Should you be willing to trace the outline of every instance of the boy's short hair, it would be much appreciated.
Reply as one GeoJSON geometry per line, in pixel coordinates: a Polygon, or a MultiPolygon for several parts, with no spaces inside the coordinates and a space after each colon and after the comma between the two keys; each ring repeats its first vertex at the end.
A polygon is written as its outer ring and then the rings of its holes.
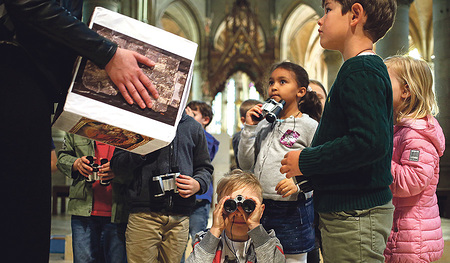
{"type": "Polygon", "coordinates": [[[239,110],[240,112],[240,117],[245,117],[248,110],[252,108],[254,106],[258,104],[261,104],[262,102],[258,100],[252,99],[248,99],[241,103],[239,110]]]}
{"type": "Polygon", "coordinates": [[[261,202],[263,200],[262,193],[262,187],[259,181],[252,173],[243,171],[239,169],[235,169],[224,175],[224,176],[218,183],[216,191],[217,195],[217,200],[219,200],[223,197],[239,189],[245,188],[249,188],[253,190],[256,196],[260,198],[261,202]]]}
{"type": "MultiPolygon", "coordinates": [[[[396,0],[332,0],[342,5],[342,13],[343,15],[350,11],[353,4],[358,3],[362,5],[367,16],[367,20],[363,28],[369,35],[373,43],[377,42],[380,39],[385,35],[392,26],[394,21],[397,8],[396,0]]],[[[322,4],[324,7],[326,0],[322,0],[322,4]]]]}
{"type": "Polygon", "coordinates": [[[186,106],[195,111],[199,111],[202,115],[203,118],[208,117],[209,117],[209,121],[205,126],[205,127],[209,125],[211,122],[213,118],[213,111],[211,106],[205,102],[201,101],[197,101],[193,100],[195,101],[190,101],[186,106]]]}

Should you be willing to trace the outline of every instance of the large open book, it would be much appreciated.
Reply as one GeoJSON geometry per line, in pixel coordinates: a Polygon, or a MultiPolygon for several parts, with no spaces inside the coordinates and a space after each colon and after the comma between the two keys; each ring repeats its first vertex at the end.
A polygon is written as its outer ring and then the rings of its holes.
{"type": "Polygon", "coordinates": [[[119,47],[135,51],[153,60],[157,65],[153,68],[141,65],[142,70],[152,81],[159,93],[159,98],[153,101],[153,108],[141,110],[136,104],[130,105],[125,101],[118,89],[108,77],[105,70],[99,68],[89,60],[82,58],[78,60],[72,83],[62,112],[57,117],[53,127],[140,154],[145,154],[156,150],[169,144],[174,138],[179,121],[184,110],[189,93],[192,78],[193,66],[198,44],[147,24],[106,9],[97,7],[94,12],[89,26],[101,35],[117,43],[119,47]]]}

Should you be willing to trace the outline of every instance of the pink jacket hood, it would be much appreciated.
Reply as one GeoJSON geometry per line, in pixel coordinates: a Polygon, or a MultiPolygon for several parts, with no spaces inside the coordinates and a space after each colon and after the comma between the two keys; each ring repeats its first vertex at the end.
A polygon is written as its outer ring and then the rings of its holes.
{"type": "Polygon", "coordinates": [[[424,119],[410,119],[406,118],[402,119],[400,124],[394,126],[394,133],[402,127],[408,127],[415,130],[423,136],[428,138],[433,144],[439,154],[439,158],[442,156],[445,149],[445,139],[443,131],[441,127],[435,118],[429,115],[424,119]]]}

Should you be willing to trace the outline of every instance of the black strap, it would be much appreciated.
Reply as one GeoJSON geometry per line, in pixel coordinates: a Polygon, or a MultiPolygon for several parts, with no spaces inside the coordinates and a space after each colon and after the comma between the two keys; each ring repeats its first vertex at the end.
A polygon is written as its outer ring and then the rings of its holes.
{"type": "Polygon", "coordinates": [[[177,145],[179,140],[178,136],[175,136],[174,140],[171,143],[169,147],[169,168],[170,173],[178,173],[180,172],[177,159],[177,154],[175,148],[175,140],[177,140],[177,145]]]}

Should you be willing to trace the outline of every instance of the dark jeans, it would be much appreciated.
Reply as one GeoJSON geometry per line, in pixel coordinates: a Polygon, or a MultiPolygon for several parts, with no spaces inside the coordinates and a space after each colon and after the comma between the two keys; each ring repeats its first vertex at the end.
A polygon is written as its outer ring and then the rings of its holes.
{"type": "Polygon", "coordinates": [[[308,200],[290,201],[282,201],[264,200],[265,210],[261,222],[263,226],[266,230],[274,229],[277,237],[280,241],[283,247],[285,254],[298,254],[311,251],[315,246],[314,219],[314,210],[312,197],[308,200]]]}
{"type": "Polygon", "coordinates": [[[76,216],[72,216],[71,224],[72,228],[73,249],[74,263],[86,263],[90,262],[94,263],[107,262],[115,262],[119,263],[126,262],[126,254],[125,237],[126,223],[120,224],[111,223],[111,217],[106,217],[92,216],[88,217],[76,216]]]}

